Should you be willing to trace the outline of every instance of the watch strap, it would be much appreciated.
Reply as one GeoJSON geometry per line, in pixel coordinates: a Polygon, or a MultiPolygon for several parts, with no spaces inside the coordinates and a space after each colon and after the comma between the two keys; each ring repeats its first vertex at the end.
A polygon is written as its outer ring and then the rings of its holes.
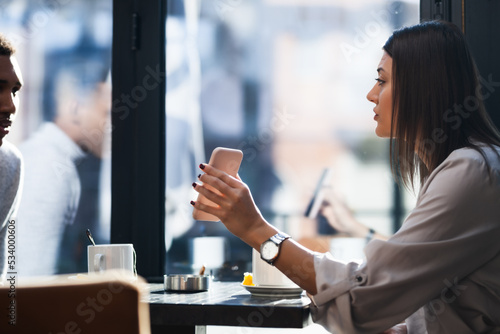
{"type": "Polygon", "coordinates": [[[285,240],[290,238],[290,236],[285,233],[281,232],[278,233],[272,236],[269,240],[273,241],[275,244],[279,246],[285,240]]]}

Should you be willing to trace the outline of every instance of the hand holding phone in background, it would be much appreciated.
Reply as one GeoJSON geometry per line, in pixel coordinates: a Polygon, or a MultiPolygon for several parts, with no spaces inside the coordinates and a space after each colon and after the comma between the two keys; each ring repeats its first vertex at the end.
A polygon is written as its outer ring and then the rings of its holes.
{"type": "Polygon", "coordinates": [[[325,196],[325,192],[331,185],[331,181],[332,169],[326,167],[323,171],[321,176],[318,182],[314,193],[312,198],[307,207],[306,211],[304,215],[311,219],[316,219],[317,215],[320,210],[324,200],[325,196]]]}
{"type": "Polygon", "coordinates": [[[358,221],[354,216],[352,212],[345,202],[340,199],[334,192],[331,186],[331,182],[333,171],[331,168],[325,168],[316,186],[316,189],[304,215],[311,219],[317,219],[321,218],[326,220],[331,227],[336,231],[354,237],[364,237],[369,229],[358,221]]]}
{"type": "Polygon", "coordinates": [[[368,226],[363,224],[354,216],[353,212],[341,198],[330,189],[325,189],[323,194],[324,198],[318,214],[325,218],[330,226],[340,233],[346,234],[350,237],[357,238],[365,238],[369,239],[376,238],[384,240],[388,240],[388,236],[372,231],[368,226]]]}
{"type": "Polygon", "coordinates": [[[326,218],[328,224],[340,233],[348,235],[352,237],[365,237],[367,233],[368,228],[357,220],[354,216],[351,210],[344,201],[342,201],[333,191],[325,192],[325,199],[322,203],[319,213],[326,218]]]}

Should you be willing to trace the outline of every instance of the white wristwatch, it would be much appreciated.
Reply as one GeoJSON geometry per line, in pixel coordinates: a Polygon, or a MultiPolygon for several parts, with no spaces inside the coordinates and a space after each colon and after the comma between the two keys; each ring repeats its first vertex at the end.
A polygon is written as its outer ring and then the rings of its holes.
{"type": "Polygon", "coordinates": [[[277,258],[278,258],[282,242],[291,237],[286,234],[281,232],[273,236],[269,239],[262,243],[260,250],[261,259],[272,265],[273,265],[277,258]]]}

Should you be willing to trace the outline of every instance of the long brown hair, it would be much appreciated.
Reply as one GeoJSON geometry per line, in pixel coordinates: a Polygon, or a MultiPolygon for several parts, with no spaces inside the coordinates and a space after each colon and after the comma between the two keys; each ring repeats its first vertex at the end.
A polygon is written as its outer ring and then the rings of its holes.
{"type": "Polygon", "coordinates": [[[395,31],[382,48],[392,57],[393,106],[392,121],[396,126],[391,128],[391,168],[394,176],[399,176],[406,187],[414,187],[415,178],[418,174],[421,185],[434,169],[445,160],[452,151],[460,148],[471,147],[484,154],[475,141],[490,145],[500,145],[500,134],[491,120],[484,107],[479,75],[463,34],[454,24],[440,21],[429,21],[395,31]]]}

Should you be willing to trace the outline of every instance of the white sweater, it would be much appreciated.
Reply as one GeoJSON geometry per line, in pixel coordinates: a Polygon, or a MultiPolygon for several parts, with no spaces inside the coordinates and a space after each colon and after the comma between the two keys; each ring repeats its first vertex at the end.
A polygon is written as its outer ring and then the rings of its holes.
{"type": "Polygon", "coordinates": [[[57,262],[64,231],[66,226],[73,223],[78,207],[80,195],[80,182],[77,170],[77,166],[84,153],[62,130],[53,123],[45,123],[26,141],[19,146],[23,156],[25,169],[23,195],[18,214],[19,228],[19,260],[18,267],[20,276],[38,276],[55,274],[57,269],[57,262]]]}

